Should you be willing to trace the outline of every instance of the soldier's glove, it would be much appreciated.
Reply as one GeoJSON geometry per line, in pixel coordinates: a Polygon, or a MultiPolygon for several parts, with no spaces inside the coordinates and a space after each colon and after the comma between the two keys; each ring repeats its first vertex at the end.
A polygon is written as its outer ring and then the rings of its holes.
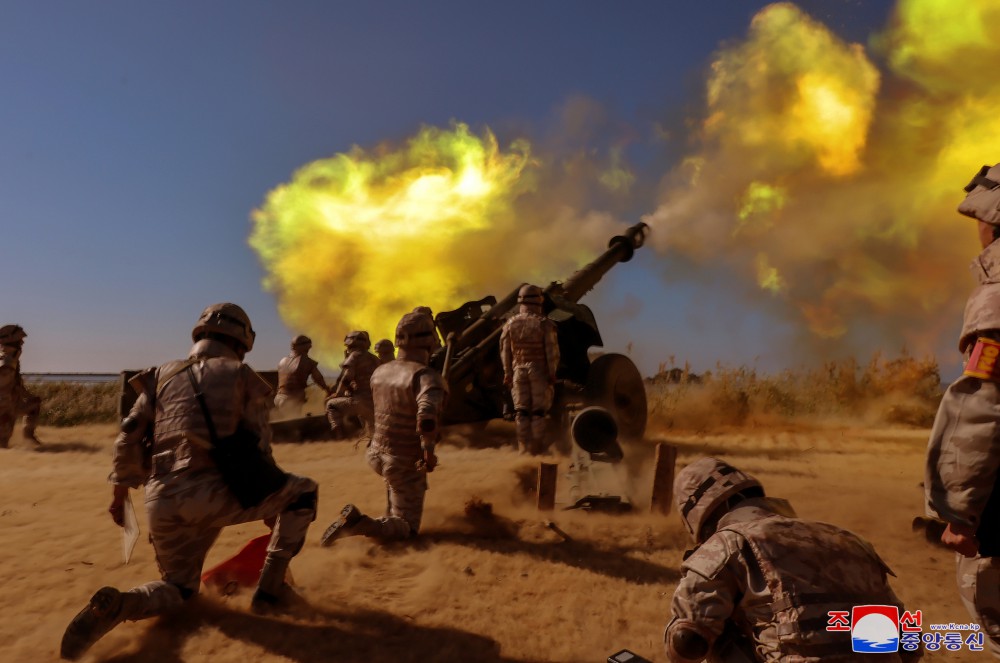
{"type": "Polygon", "coordinates": [[[949,523],[947,527],[941,535],[941,542],[946,546],[952,549],[966,557],[975,557],[979,552],[979,543],[976,537],[976,530],[970,526],[953,523],[949,523]]]}

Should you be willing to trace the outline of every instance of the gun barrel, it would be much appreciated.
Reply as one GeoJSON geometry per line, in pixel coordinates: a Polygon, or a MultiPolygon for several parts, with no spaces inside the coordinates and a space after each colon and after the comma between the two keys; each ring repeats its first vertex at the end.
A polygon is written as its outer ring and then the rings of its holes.
{"type": "Polygon", "coordinates": [[[561,286],[563,296],[573,302],[577,302],[598,283],[603,276],[619,262],[627,262],[632,258],[635,250],[643,246],[649,229],[647,224],[641,222],[628,228],[623,235],[616,236],[611,239],[607,250],[595,260],[576,272],[568,279],[561,286]]]}

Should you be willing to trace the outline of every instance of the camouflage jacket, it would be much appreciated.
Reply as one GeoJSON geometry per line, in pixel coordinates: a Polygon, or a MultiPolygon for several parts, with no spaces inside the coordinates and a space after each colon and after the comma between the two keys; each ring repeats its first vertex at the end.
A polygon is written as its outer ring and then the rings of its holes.
{"type": "Polygon", "coordinates": [[[323,380],[318,371],[318,363],[307,355],[293,353],[279,360],[278,371],[278,393],[303,398],[309,377],[312,376],[315,382],[319,383],[323,380]]]}
{"type": "MultiPolygon", "coordinates": [[[[995,485],[1000,461],[1000,445],[997,440],[1000,423],[1000,386],[997,381],[963,374],[946,391],[939,406],[929,440],[924,482],[927,514],[949,522],[979,527],[981,516],[995,485]]],[[[979,336],[998,338],[1000,331],[1000,242],[994,241],[972,262],[971,269],[979,284],[967,300],[959,345],[961,352],[969,353],[979,336]]]]}
{"type": "Polygon", "coordinates": [[[419,422],[426,421],[430,430],[436,431],[447,393],[447,388],[441,375],[433,368],[411,360],[397,359],[378,367],[372,375],[371,385],[374,402],[375,424],[372,447],[395,455],[421,457],[423,447],[433,449],[435,436],[431,435],[420,435],[419,422]]]}
{"type": "Polygon", "coordinates": [[[28,396],[20,371],[19,358],[13,354],[7,353],[0,349],[0,411],[16,407],[28,396]]]}
{"type": "MultiPolygon", "coordinates": [[[[669,642],[673,629],[686,628],[701,634],[716,649],[723,644],[717,641],[725,630],[736,630],[752,643],[754,660],[794,662],[865,660],[868,655],[853,654],[850,633],[826,631],[829,610],[849,610],[856,605],[874,604],[902,606],[885,578],[890,572],[869,543],[850,532],[825,523],[788,518],[770,511],[762,500],[748,500],[721,518],[718,530],[682,563],[683,575],[674,594],[672,605],[673,618],[664,636],[669,642]]],[[[871,660],[887,662],[900,660],[892,654],[871,654],[871,660]]]]}
{"type": "Polygon", "coordinates": [[[217,340],[200,340],[192,347],[188,360],[176,360],[138,374],[130,383],[139,395],[114,443],[113,470],[109,478],[111,483],[135,488],[151,479],[162,481],[164,477],[187,470],[215,468],[208,453],[211,443],[206,422],[185,369],[190,365],[203,394],[218,436],[223,437],[233,434],[240,423],[260,436],[260,444],[269,454],[271,437],[268,416],[270,387],[255,371],[238,359],[233,351],[217,340]],[[146,447],[151,422],[153,433],[152,450],[146,447]],[[152,455],[151,468],[145,456],[150,451],[152,455]]]}
{"type": "Polygon", "coordinates": [[[341,393],[348,393],[352,396],[368,399],[372,399],[371,380],[372,374],[381,364],[376,356],[366,351],[352,351],[341,365],[342,373],[339,380],[341,393]]]}
{"type": "Polygon", "coordinates": [[[522,311],[509,318],[504,325],[501,335],[501,357],[505,375],[509,380],[513,375],[513,369],[531,365],[543,367],[551,381],[555,380],[560,357],[556,324],[547,317],[526,311],[522,311]]]}

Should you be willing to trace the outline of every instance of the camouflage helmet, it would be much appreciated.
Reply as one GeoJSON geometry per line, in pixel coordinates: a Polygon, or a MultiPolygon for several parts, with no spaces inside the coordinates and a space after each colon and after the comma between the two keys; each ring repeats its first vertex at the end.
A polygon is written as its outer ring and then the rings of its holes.
{"type": "Polygon", "coordinates": [[[368,331],[350,331],[345,337],[344,344],[348,349],[353,350],[367,351],[371,346],[370,338],[368,333],[368,331]]]}
{"type": "Polygon", "coordinates": [[[702,542],[711,534],[703,531],[705,525],[719,507],[723,506],[730,497],[750,488],[758,488],[763,494],[763,488],[758,480],[723,461],[712,457],[703,457],[691,463],[678,473],[674,482],[674,495],[682,521],[696,543],[702,542]]]}
{"type": "Polygon", "coordinates": [[[0,345],[15,345],[20,344],[27,335],[21,326],[14,324],[11,324],[0,327],[0,345]]]}
{"type": "Polygon", "coordinates": [[[294,337],[291,342],[291,347],[293,350],[298,348],[311,347],[312,345],[312,340],[307,336],[301,334],[294,337]]]}
{"type": "Polygon", "coordinates": [[[201,314],[196,325],[192,331],[192,337],[196,342],[201,334],[212,333],[221,334],[230,337],[244,346],[247,352],[251,351],[254,343],[255,334],[248,316],[240,306],[229,302],[209,305],[201,314]]]}
{"type": "Polygon", "coordinates": [[[518,293],[518,303],[521,304],[536,306],[541,306],[544,301],[543,292],[540,287],[530,284],[525,284],[520,289],[518,293]]]}
{"type": "Polygon", "coordinates": [[[403,316],[397,326],[395,336],[395,344],[398,348],[435,350],[438,346],[436,332],[433,321],[427,314],[420,312],[411,312],[403,316]]]}
{"type": "Polygon", "coordinates": [[[984,165],[965,188],[967,195],[958,208],[958,212],[965,215],[995,226],[1000,226],[1000,163],[991,167],[984,165]]]}
{"type": "Polygon", "coordinates": [[[376,353],[381,354],[386,353],[386,354],[394,352],[394,346],[392,342],[388,339],[381,339],[375,344],[374,348],[376,353]]]}

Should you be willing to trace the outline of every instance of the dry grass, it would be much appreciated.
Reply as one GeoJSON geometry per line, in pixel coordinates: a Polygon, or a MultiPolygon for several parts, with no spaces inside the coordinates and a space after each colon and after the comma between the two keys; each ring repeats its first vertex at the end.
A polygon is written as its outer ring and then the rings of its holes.
{"type": "Polygon", "coordinates": [[[888,360],[877,354],[863,367],[853,359],[827,363],[817,368],[784,371],[771,375],[743,366],[734,369],[719,364],[715,370],[696,377],[689,369],[663,364],[658,375],[646,381],[651,423],[662,428],[693,430],[713,430],[723,427],[752,427],[794,422],[863,422],[868,425],[931,426],[942,392],[938,365],[933,358],[917,359],[905,353],[888,360]]]}
{"type": "Polygon", "coordinates": [[[119,396],[119,382],[92,384],[82,384],[63,382],[55,383],[31,383],[27,385],[29,391],[42,399],[40,418],[40,424],[61,427],[88,424],[110,423],[117,420],[119,396]]]}

